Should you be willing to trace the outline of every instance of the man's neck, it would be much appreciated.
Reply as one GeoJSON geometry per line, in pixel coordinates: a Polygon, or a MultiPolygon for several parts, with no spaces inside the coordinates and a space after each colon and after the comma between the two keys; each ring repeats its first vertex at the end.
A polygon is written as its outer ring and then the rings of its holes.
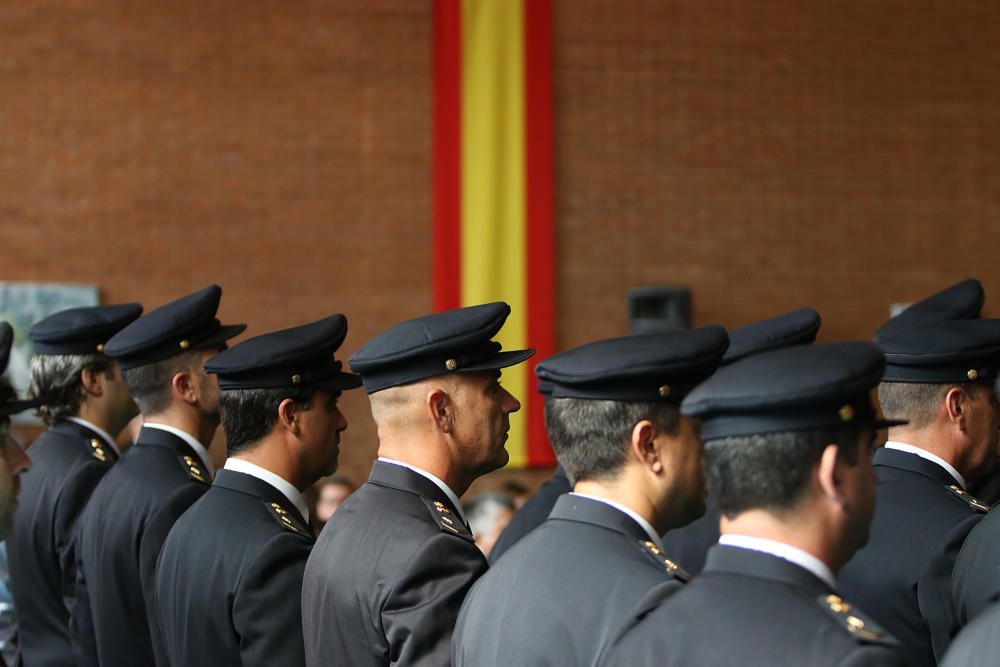
{"type": "Polygon", "coordinates": [[[636,490],[636,485],[629,484],[618,481],[613,483],[591,480],[580,480],[573,487],[573,492],[605,499],[628,508],[648,522],[661,535],[665,533],[667,528],[661,525],[660,517],[656,516],[655,508],[652,503],[636,490]]]}
{"type": "Polygon", "coordinates": [[[114,439],[125,426],[121,424],[113,424],[106,413],[88,401],[84,401],[79,410],[74,416],[96,426],[109,434],[114,439]]]}
{"type": "Polygon", "coordinates": [[[966,475],[966,471],[962,469],[959,452],[950,439],[938,429],[932,426],[922,429],[894,428],[888,429],[887,440],[901,443],[922,449],[940,458],[956,469],[961,475],[966,475]]]}
{"type": "Polygon", "coordinates": [[[193,437],[207,449],[212,441],[217,425],[214,420],[203,419],[200,412],[195,409],[172,409],[154,414],[143,414],[143,422],[157,423],[172,427],[185,432],[193,437]]]}
{"type": "Polygon", "coordinates": [[[754,509],[746,511],[731,519],[721,516],[720,521],[720,534],[739,535],[763,539],[781,543],[800,550],[814,557],[823,563],[834,573],[843,565],[835,555],[837,552],[831,536],[798,514],[794,512],[780,518],[769,512],[754,509]]]}
{"type": "Polygon", "coordinates": [[[292,484],[301,493],[319,479],[302,479],[303,476],[287,455],[285,447],[280,444],[266,438],[254,444],[251,448],[235,453],[231,457],[252,463],[271,472],[292,484]]]}
{"type": "Polygon", "coordinates": [[[378,456],[390,459],[411,465],[435,476],[443,482],[460,498],[467,490],[474,478],[469,478],[469,474],[449,456],[442,452],[442,447],[433,444],[423,447],[415,443],[408,443],[404,446],[398,447],[384,441],[379,444],[378,456]]]}

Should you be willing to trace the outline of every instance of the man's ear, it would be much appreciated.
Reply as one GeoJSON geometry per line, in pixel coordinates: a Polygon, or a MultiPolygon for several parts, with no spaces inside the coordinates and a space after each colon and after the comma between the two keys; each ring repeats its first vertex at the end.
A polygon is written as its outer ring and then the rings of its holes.
{"type": "Polygon", "coordinates": [[[454,410],[454,403],[449,394],[440,388],[436,387],[428,392],[425,400],[427,409],[432,419],[440,431],[444,433],[451,433],[453,428],[454,410]]]}
{"type": "Polygon", "coordinates": [[[957,387],[953,387],[945,394],[944,405],[949,421],[958,426],[963,432],[966,428],[965,416],[966,412],[966,402],[967,396],[961,388],[957,387]]]}
{"type": "Polygon", "coordinates": [[[284,429],[296,435],[300,434],[301,428],[301,421],[299,416],[300,412],[298,404],[291,398],[286,398],[280,402],[277,411],[277,421],[284,429]]]}
{"type": "Polygon", "coordinates": [[[631,455],[641,462],[648,469],[657,474],[664,470],[656,440],[659,434],[659,430],[651,420],[641,420],[634,425],[630,437],[630,449],[631,455]]]}
{"type": "Polygon", "coordinates": [[[198,393],[197,383],[191,371],[181,371],[174,374],[171,380],[171,384],[173,393],[189,404],[196,404],[199,398],[198,393]]]}
{"type": "Polygon", "coordinates": [[[842,488],[843,481],[840,467],[844,459],[840,455],[840,446],[831,443],[824,448],[816,467],[816,473],[818,484],[824,495],[831,499],[839,500],[843,497],[842,488]]]}
{"type": "Polygon", "coordinates": [[[104,392],[104,384],[107,379],[105,371],[100,371],[85,368],[81,372],[81,382],[86,394],[97,397],[102,396],[104,392]]]}

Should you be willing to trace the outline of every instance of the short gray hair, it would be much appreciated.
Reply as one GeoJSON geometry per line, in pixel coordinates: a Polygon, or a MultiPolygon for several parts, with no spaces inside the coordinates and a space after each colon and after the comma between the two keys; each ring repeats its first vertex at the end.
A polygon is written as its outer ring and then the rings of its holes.
{"type": "Polygon", "coordinates": [[[642,420],[652,421],[658,428],[671,435],[678,432],[681,423],[677,404],[654,402],[629,402],[567,398],[553,398],[545,402],[545,420],[549,438],[557,457],[572,480],[607,480],[615,477],[620,471],[626,459],[627,444],[634,426],[642,420]]]}

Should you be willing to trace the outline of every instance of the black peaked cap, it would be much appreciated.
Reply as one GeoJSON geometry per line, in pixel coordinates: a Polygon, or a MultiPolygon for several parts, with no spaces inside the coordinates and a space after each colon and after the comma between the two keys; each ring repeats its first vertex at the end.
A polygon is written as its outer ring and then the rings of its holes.
{"type": "Polygon", "coordinates": [[[733,329],[729,333],[729,346],[720,364],[727,365],[753,354],[775,349],[814,342],[821,323],[821,318],[818,312],[811,308],[803,308],[788,313],[733,329]]]}
{"type": "Polygon", "coordinates": [[[688,391],[715,371],[728,346],[728,336],[722,326],[709,326],[697,329],[630,336],[596,341],[552,356],[536,365],[536,373],[541,380],[551,385],[551,397],[644,402],[663,401],[679,402],[688,391]]]}
{"type": "Polygon", "coordinates": [[[300,386],[331,390],[345,390],[360,387],[362,383],[359,376],[342,371],[342,362],[335,360],[334,353],[341,345],[347,333],[348,325],[345,315],[337,314],[312,323],[260,335],[239,343],[209,359],[205,365],[206,372],[217,374],[220,390],[231,390],[265,388],[286,388],[300,386]]]}
{"type": "Polygon", "coordinates": [[[370,393],[444,374],[479,372],[498,369],[520,363],[535,353],[533,349],[501,351],[501,345],[491,339],[499,332],[511,311],[510,306],[502,301],[445,311],[396,324],[374,338],[350,357],[351,369],[362,376],[366,390],[370,393]]]}
{"type": "MultiPolygon", "coordinates": [[[[12,327],[8,322],[0,321],[0,375],[6,371],[9,361],[14,339],[14,332],[12,327]]],[[[40,401],[33,399],[26,400],[12,400],[4,403],[0,403],[0,417],[11,415],[40,406],[40,401]]]]}
{"type": "Polygon", "coordinates": [[[901,331],[879,341],[879,346],[885,354],[887,366],[883,381],[906,383],[957,383],[973,381],[985,382],[997,379],[997,371],[1000,366],[1000,319],[967,319],[939,322],[901,331]]]}
{"type": "Polygon", "coordinates": [[[122,370],[161,361],[189,350],[213,347],[244,332],[246,324],[223,325],[215,318],[223,290],[215,284],[163,305],[134,321],[112,337],[105,346],[104,353],[115,360],[122,370]]]}
{"type": "Polygon", "coordinates": [[[142,306],[137,303],[72,308],[55,313],[35,323],[28,331],[36,354],[89,354],[103,352],[106,344],[114,335],[138,318],[142,312],[142,306]]]}
{"type": "Polygon", "coordinates": [[[985,297],[981,282],[975,279],[968,279],[955,284],[920,301],[911,305],[902,312],[889,320],[876,331],[874,338],[877,344],[883,339],[910,328],[950,320],[979,319],[985,297]]]}
{"type": "Polygon", "coordinates": [[[883,356],[877,346],[864,342],[841,343],[795,346],[754,355],[719,369],[714,375],[694,389],[684,400],[681,407],[682,415],[701,419],[701,438],[706,441],[726,437],[788,431],[819,430],[855,423],[869,424],[876,428],[898,425],[906,422],[876,420],[876,412],[871,403],[870,392],[881,380],[885,364],[883,356]]]}

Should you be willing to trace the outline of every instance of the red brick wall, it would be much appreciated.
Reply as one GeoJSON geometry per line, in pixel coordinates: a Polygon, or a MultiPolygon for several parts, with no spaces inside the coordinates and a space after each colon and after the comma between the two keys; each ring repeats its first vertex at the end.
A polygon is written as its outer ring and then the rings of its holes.
{"type": "MultiPolygon", "coordinates": [[[[908,301],[966,275],[982,277],[989,295],[1000,290],[993,250],[1000,238],[1000,48],[1000,5],[984,2],[867,2],[562,0],[554,3],[558,345],[564,347],[626,331],[625,293],[630,286],[673,282],[693,289],[696,323],[738,324],[808,304],[824,314],[823,340],[869,336],[893,301],[908,301]]],[[[97,283],[106,302],[138,299],[150,307],[214,281],[224,286],[222,319],[246,321],[254,334],[342,311],[352,320],[347,354],[390,323],[425,312],[430,306],[430,3],[419,0],[310,2],[208,0],[57,2],[21,0],[0,5],[0,237],[4,242],[2,279],[97,283]]],[[[362,478],[375,451],[375,432],[362,394],[343,401],[350,420],[342,455],[344,472],[362,478]]]]}

